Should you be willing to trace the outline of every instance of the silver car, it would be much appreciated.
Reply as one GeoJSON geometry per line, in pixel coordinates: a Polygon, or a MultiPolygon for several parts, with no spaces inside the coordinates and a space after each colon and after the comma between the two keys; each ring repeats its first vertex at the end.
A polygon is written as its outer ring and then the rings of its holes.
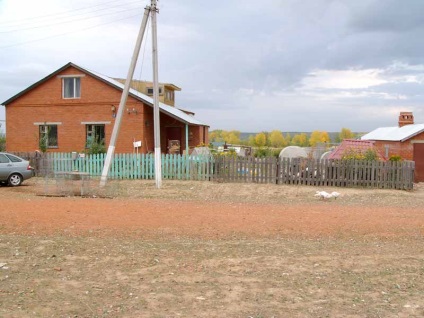
{"type": "Polygon", "coordinates": [[[28,179],[34,176],[34,169],[30,166],[29,161],[23,159],[15,155],[3,152],[0,152],[0,184],[8,184],[11,186],[19,186],[23,181],[28,179]]]}

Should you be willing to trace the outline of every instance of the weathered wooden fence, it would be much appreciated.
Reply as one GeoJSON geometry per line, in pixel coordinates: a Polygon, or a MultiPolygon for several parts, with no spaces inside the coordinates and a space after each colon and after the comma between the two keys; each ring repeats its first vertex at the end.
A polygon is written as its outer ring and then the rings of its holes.
{"type": "Polygon", "coordinates": [[[218,156],[214,158],[213,165],[214,165],[212,181],[231,182],[265,183],[276,183],[277,178],[278,160],[274,157],[263,158],[247,157],[234,157],[218,156]]]}
{"type": "MultiPolygon", "coordinates": [[[[212,157],[203,156],[195,157],[176,155],[162,155],[162,179],[191,180],[207,180],[223,182],[268,183],[344,187],[359,187],[401,189],[409,190],[413,188],[415,164],[411,161],[389,162],[354,160],[350,161],[342,160],[321,160],[298,158],[285,158],[279,159],[272,157],[265,158],[216,156],[212,157]]],[[[43,155],[30,153],[14,153],[24,158],[29,159],[39,175],[45,175],[51,173],[79,171],[88,173],[92,176],[101,176],[106,154],[79,156],[69,153],[48,153],[43,155]]],[[[154,179],[154,154],[115,154],[109,173],[109,179],[154,179]]]]}
{"type": "Polygon", "coordinates": [[[392,162],[356,160],[322,160],[291,158],[282,158],[279,163],[277,182],[280,184],[296,184],[320,186],[351,187],[362,187],[377,188],[400,189],[411,190],[413,187],[415,164],[413,161],[392,162]]]}
{"type": "Polygon", "coordinates": [[[226,182],[246,182],[267,183],[345,187],[363,187],[376,188],[399,189],[409,190],[413,188],[414,174],[414,162],[410,161],[396,162],[369,161],[359,160],[325,160],[298,158],[285,158],[279,159],[271,158],[241,158],[221,157],[215,159],[214,166],[214,172],[212,180],[226,182]]]}

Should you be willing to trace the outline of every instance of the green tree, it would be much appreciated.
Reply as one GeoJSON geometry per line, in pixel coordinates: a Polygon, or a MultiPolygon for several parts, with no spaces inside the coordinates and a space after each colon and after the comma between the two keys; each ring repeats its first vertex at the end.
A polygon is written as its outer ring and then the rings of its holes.
{"type": "Polygon", "coordinates": [[[313,131],[309,139],[309,145],[311,146],[315,146],[319,143],[328,143],[330,140],[328,133],[324,131],[313,131]]]}
{"type": "Polygon", "coordinates": [[[270,145],[271,146],[275,148],[284,147],[288,144],[287,143],[281,131],[275,130],[274,130],[270,133],[269,137],[270,145]]]}
{"type": "Polygon", "coordinates": [[[303,147],[307,147],[308,145],[308,138],[306,133],[302,133],[294,135],[291,141],[291,144],[297,146],[303,147]]]}
{"type": "Polygon", "coordinates": [[[255,136],[254,135],[250,135],[248,138],[248,143],[247,143],[248,145],[253,147],[256,146],[255,140],[255,136]]]}

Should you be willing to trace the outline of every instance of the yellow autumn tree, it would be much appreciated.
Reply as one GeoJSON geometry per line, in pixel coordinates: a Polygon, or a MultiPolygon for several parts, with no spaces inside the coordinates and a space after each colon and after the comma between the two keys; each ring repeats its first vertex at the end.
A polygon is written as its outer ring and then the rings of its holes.
{"type": "Polygon", "coordinates": [[[313,131],[309,139],[309,145],[311,146],[315,146],[319,143],[328,143],[330,140],[328,133],[324,131],[313,131]]]}
{"type": "Polygon", "coordinates": [[[290,145],[291,143],[292,138],[290,134],[291,133],[287,133],[285,137],[286,145],[290,145]]]}
{"type": "Polygon", "coordinates": [[[277,148],[284,147],[288,144],[287,143],[281,131],[275,130],[274,130],[270,133],[269,138],[270,144],[271,146],[277,148]]]}
{"type": "Polygon", "coordinates": [[[307,147],[308,145],[308,138],[306,133],[302,133],[294,135],[292,139],[291,140],[291,144],[297,146],[303,147],[307,147]]]}
{"type": "Polygon", "coordinates": [[[263,147],[265,146],[267,141],[266,134],[263,132],[259,133],[255,136],[255,145],[259,147],[263,147]]]}
{"type": "Polygon", "coordinates": [[[221,142],[223,141],[222,136],[222,130],[214,130],[209,132],[209,140],[212,142],[221,142]]]}
{"type": "Polygon", "coordinates": [[[338,139],[340,142],[344,140],[345,139],[352,139],[356,136],[355,135],[350,129],[346,128],[342,128],[338,136],[338,139]]]}
{"type": "Polygon", "coordinates": [[[223,133],[223,135],[224,141],[228,144],[239,144],[240,142],[240,131],[232,130],[234,131],[230,131],[223,133]]]}

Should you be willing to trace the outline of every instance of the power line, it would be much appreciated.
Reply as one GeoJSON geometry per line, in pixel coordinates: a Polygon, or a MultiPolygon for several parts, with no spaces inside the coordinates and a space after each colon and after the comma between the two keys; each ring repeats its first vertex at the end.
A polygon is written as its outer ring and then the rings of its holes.
{"type": "Polygon", "coordinates": [[[137,16],[138,18],[140,15],[139,13],[134,15],[123,17],[124,18],[114,20],[110,22],[99,24],[89,27],[84,28],[79,30],[67,32],[50,36],[33,40],[12,44],[13,45],[0,46],[0,49],[3,49],[18,46],[36,42],[43,41],[47,39],[58,37],[65,35],[76,33],[90,29],[96,28],[105,25],[109,24],[126,19],[129,19],[137,16]]]}
{"type": "Polygon", "coordinates": [[[89,17],[80,18],[66,21],[49,24],[39,26],[35,26],[19,29],[12,30],[6,31],[0,31],[0,33],[9,33],[26,30],[31,30],[40,28],[44,28],[62,24],[65,24],[78,21],[91,19],[98,18],[104,16],[116,14],[129,11],[134,11],[133,7],[132,9],[128,9],[115,12],[111,12],[95,16],[89,17]]]}
{"type": "MultiPolygon", "coordinates": [[[[42,18],[48,17],[52,17],[53,15],[54,19],[59,19],[61,15],[67,15],[67,14],[75,12],[89,9],[105,5],[111,3],[116,3],[116,0],[112,0],[114,1],[104,2],[102,3],[97,5],[71,10],[39,16],[31,17],[29,17],[25,19],[26,21],[31,20],[44,19],[42,18]]],[[[33,23],[31,22],[17,23],[15,21],[11,20],[10,21],[6,21],[6,23],[0,23],[0,27],[10,27],[29,24],[29,23],[33,23]],[[11,22],[15,22],[15,23],[11,25],[6,25],[11,22]]],[[[114,6],[108,6],[102,9],[95,10],[90,12],[96,12],[107,9],[125,6],[129,4],[135,3],[139,3],[140,1],[138,0],[137,1],[133,1],[118,5],[114,6]]],[[[84,14],[91,13],[89,12],[85,12],[87,13],[82,13],[84,14]]]]}
{"type": "MultiPolygon", "coordinates": [[[[141,79],[143,68],[145,57],[145,53],[147,45],[147,40],[144,41],[144,47],[141,62],[140,71],[138,80],[141,81],[141,79]]],[[[148,20],[147,23],[147,29],[145,39],[147,39],[149,35],[150,20],[148,20]]]]}

